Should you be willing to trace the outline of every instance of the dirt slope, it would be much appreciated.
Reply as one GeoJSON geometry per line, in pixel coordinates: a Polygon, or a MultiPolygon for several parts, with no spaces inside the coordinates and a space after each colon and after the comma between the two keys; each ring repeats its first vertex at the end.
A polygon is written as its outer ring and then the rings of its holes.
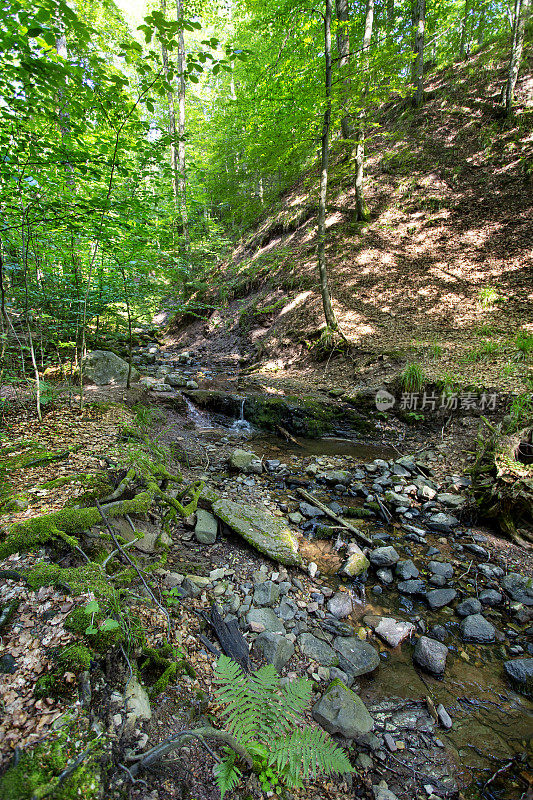
{"type": "MultiPolygon", "coordinates": [[[[380,108],[377,127],[367,142],[366,197],[373,217],[367,225],[354,223],[353,163],[343,160],[340,141],[335,142],[328,201],[328,257],[331,288],[338,320],[352,345],[350,358],[332,359],[327,366],[332,383],[347,385],[371,372],[385,378],[412,360],[423,365],[427,377],[523,392],[532,370],[516,346],[516,334],[533,335],[532,227],[533,105],[532,50],[523,65],[517,89],[517,116],[512,120],[503,119],[497,100],[505,75],[505,59],[490,45],[482,52],[427,78],[427,101],[419,112],[402,99],[380,108]]],[[[224,269],[223,292],[228,302],[205,322],[174,328],[172,343],[205,351],[214,359],[224,358],[229,364],[255,364],[259,371],[279,377],[323,374],[323,366],[317,367],[313,345],[323,319],[316,272],[316,203],[319,175],[312,171],[236,247],[224,269]]]]}

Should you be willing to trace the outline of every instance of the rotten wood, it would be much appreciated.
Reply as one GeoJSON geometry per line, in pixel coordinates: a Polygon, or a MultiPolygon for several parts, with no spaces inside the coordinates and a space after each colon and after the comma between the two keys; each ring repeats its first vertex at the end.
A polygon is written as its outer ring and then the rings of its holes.
{"type": "Polygon", "coordinates": [[[282,426],[276,423],[276,428],[279,433],[285,438],[297,446],[302,447],[301,443],[293,436],[282,426]]]}

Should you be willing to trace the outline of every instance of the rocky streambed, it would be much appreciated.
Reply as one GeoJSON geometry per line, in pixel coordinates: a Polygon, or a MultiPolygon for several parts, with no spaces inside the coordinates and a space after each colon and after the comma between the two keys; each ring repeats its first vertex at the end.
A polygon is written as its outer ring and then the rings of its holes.
{"type": "MultiPolygon", "coordinates": [[[[393,800],[394,796],[441,798],[453,796],[515,798],[523,797],[527,754],[531,749],[533,674],[533,586],[527,571],[509,561],[508,548],[489,531],[478,528],[469,502],[469,477],[446,470],[446,455],[432,445],[401,455],[370,440],[348,447],[327,439],[322,455],[318,444],[286,444],[254,432],[246,425],[243,389],[230,395],[230,406],[208,404],[201,392],[201,371],[181,355],[175,364],[155,357],[148,381],[154,398],[164,396],[186,412],[179,388],[189,388],[190,435],[206,452],[205,466],[192,471],[207,483],[196,518],[186,521],[180,537],[192,551],[202,554],[217,565],[205,575],[189,574],[170,564],[161,574],[165,583],[202,608],[216,601],[227,620],[238,620],[257,663],[270,662],[290,681],[296,674],[308,674],[315,682],[314,720],[357,752],[356,764],[370,775],[375,798],[393,800]],[[214,414],[210,418],[190,402],[193,397],[214,414]]],[[[296,428],[284,415],[282,429],[302,433],[298,414],[296,428]]]]}

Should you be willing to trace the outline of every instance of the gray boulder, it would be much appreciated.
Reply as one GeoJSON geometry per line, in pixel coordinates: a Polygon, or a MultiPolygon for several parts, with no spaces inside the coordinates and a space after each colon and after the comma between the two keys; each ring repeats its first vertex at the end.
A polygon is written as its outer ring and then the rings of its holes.
{"type": "Polygon", "coordinates": [[[278,601],[280,594],[280,589],[279,585],[270,580],[255,584],[254,595],[254,604],[258,606],[273,606],[278,601]]]}
{"type": "Polygon", "coordinates": [[[366,571],[370,565],[370,563],[362,551],[355,543],[350,543],[348,550],[348,556],[346,561],[340,571],[340,574],[349,577],[355,577],[366,571]]]}
{"type": "Polygon", "coordinates": [[[504,668],[507,675],[517,690],[526,695],[533,696],[533,658],[520,658],[514,660],[508,661],[504,664],[504,668]]]}
{"type": "Polygon", "coordinates": [[[399,561],[399,556],[396,550],[391,546],[384,546],[376,548],[370,552],[369,557],[371,564],[377,567],[389,567],[395,564],[399,561]]]}
{"type": "Polygon", "coordinates": [[[369,644],[356,637],[337,637],[334,641],[334,647],[338,654],[339,660],[339,666],[349,675],[355,677],[372,672],[379,666],[380,660],[378,652],[369,644]]]}
{"type": "Polygon", "coordinates": [[[286,632],[283,623],[276,615],[272,609],[268,608],[253,608],[246,614],[246,620],[249,625],[262,629],[261,632],[279,633],[283,634],[286,632]]]}
{"type": "Polygon", "coordinates": [[[382,617],[375,628],[375,633],[391,647],[395,648],[403,641],[415,632],[415,628],[414,624],[408,622],[398,621],[393,618],[382,617]]]}
{"type": "Polygon", "coordinates": [[[195,537],[198,542],[205,544],[212,544],[216,541],[218,526],[218,521],[214,515],[207,511],[199,508],[196,513],[195,537]]]}
{"type": "Polygon", "coordinates": [[[308,658],[326,667],[334,666],[338,666],[339,660],[333,648],[325,642],[309,633],[304,633],[298,638],[298,643],[303,654],[308,658]]]}
{"type": "Polygon", "coordinates": [[[533,606],[533,578],[522,575],[518,573],[509,573],[502,578],[501,582],[504,589],[510,596],[515,601],[527,606],[533,606]]]}
{"type": "Polygon", "coordinates": [[[477,613],[466,616],[460,623],[460,628],[463,639],[468,642],[481,643],[490,643],[495,641],[495,629],[491,623],[480,614],[477,613]]]}
{"type": "MultiPolygon", "coordinates": [[[[129,367],[127,362],[111,351],[96,350],[88,353],[82,363],[83,382],[89,384],[126,386],[129,367]]],[[[132,366],[131,375],[131,382],[137,382],[140,377],[140,373],[132,366]]]]}
{"type": "Polygon", "coordinates": [[[480,614],[482,607],[481,602],[476,598],[468,598],[463,601],[456,606],[456,612],[459,616],[464,617],[475,614],[480,614]]]}
{"type": "Polygon", "coordinates": [[[337,592],[327,601],[327,609],[336,619],[342,619],[350,615],[353,610],[353,602],[349,592],[337,592]]]}
{"type": "Polygon", "coordinates": [[[405,580],[414,579],[418,578],[420,573],[418,569],[412,560],[403,560],[397,562],[395,568],[395,572],[397,577],[401,580],[405,580]]]}
{"type": "Polygon", "coordinates": [[[301,558],[298,551],[298,543],[296,537],[283,521],[258,506],[243,504],[224,499],[220,499],[212,503],[212,512],[234,531],[259,551],[274,560],[286,565],[301,565],[301,558]]]}
{"type": "Polygon", "coordinates": [[[373,730],[374,722],[361,698],[349,689],[339,680],[335,680],[329,686],[313,708],[312,713],[313,719],[330,734],[339,734],[347,738],[357,738],[364,737],[373,730]]]}
{"type": "Polygon", "coordinates": [[[443,643],[425,636],[421,636],[417,641],[413,655],[413,659],[416,664],[424,670],[436,676],[441,676],[444,674],[448,649],[443,643]]]}
{"type": "Polygon", "coordinates": [[[277,671],[281,671],[293,655],[295,649],[293,643],[280,634],[265,631],[255,639],[254,646],[265,657],[266,661],[274,666],[277,671]]]}
{"type": "Polygon", "coordinates": [[[263,470],[263,466],[260,458],[252,452],[240,449],[236,449],[231,455],[229,459],[229,465],[232,470],[246,474],[261,474],[263,470]]]}
{"type": "Polygon", "coordinates": [[[454,600],[458,593],[454,589],[448,588],[439,588],[427,592],[426,599],[431,609],[435,610],[450,604],[454,600]]]}

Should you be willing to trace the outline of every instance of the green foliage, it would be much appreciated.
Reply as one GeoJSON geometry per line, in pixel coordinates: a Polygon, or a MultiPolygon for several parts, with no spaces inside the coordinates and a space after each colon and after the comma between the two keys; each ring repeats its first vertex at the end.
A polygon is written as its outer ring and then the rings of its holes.
{"type": "Polygon", "coordinates": [[[478,293],[478,302],[481,308],[487,310],[502,302],[504,299],[496,287],[488,285],[481,288],[478,293]]]}
{"type": "Polygon", "coordinates": [[[0,777],[0,800],[39,800],[48,796],[53,800],[73,800],[82,796],[85,800],[97,800],[101,797],[100,770],[101,744],[93,734],[85,734],[76,728],[80,724],[76,721],[63,727],[38,744],[21,749],[18,760],[0,777]],[[63,780],[59,780],[61,773],[83,753],[86,754],[75,770],[63,780]]]}
{"type": "Polygon", "coordinates": [[[426,381],[423,369],[421,365],[415,362],[410,362],[405,368],[400,377],[400,381],[402,390],[409,393],[415,393],[422,390],[426,381]]]}
{"type": "Polygon", "coordinates": [[[533,335],[528,333],[525,331],[519,331],[515,338],[516,352],[515,356],[516,360],[527,360],[533,352],[533,335]]]}
{"type": "MultiPolygon", "coordinates": [[[[273,665],[268,665],[251,674],[245,674],[238,664],[222,655],[217,662],[214,679],[216,686],[215,695],[219,703],[225,707],[222,716],[226,728],[257,760],[258,772],[263,775],[263,783],[269,782],[267,770],[269,769],[290,788],[300,787],[303,780],[319,774],[344,773],[353,771],[350,763],[343,751],[335,745],[323,730],[312,727],[302,727],[302,718],[311,701],[312,683],[302,678],[281,687],[280,678],[273,665]]],[[[218,769],[217,779],[222,796],[234,786],[239,776],[234,765],[234,752],[228,752],[218,769]]]]}

